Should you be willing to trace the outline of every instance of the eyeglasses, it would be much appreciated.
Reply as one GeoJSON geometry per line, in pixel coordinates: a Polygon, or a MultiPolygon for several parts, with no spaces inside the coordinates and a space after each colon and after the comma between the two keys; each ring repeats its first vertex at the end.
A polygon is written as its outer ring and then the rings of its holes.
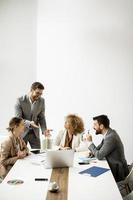
{"type": "Polygon", "coordinates": [[[35,91],[35,95],[40,96],[44,93],[43,92],[35,91]]]}

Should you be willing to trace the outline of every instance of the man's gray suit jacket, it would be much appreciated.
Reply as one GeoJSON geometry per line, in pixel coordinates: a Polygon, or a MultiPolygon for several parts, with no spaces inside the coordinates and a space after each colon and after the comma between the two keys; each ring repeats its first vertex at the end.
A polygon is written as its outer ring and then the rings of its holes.
{"type": "Polygon", "coordinates": [[[113,130],[110,128],[107,133],[104,140],[103,139],[100,145],[96,147],[93,142],[89,147],[89,150],[100,160],[106,158],[113,174],[115,179],[117,182],[122,180],[127,176],[129,172],[127,164],[124,153],[124,148],[120,138],[116,132],[117,131],[113,130]]]}
{"type": "MultiPolygon", "coordinates": [[[[23,135],[23,138],[26,135],[30,127],[30,121],[34,121],[36,123],[34,124],[40,125],[40,126],[43,133],[46,128],[45,111],[45,102],[44,98],[41,98],[41,97],[35,102],[31,105],[30,100],[29,102],[29,97],[28,95],[24,95],[17,99],[17,101],[15,107],[15,116],[23,118],[25,123],[25,131],[23,135]]],[[[36,136],[39,137],[39,129],[37,128],[33,128],[36,136]]]]}

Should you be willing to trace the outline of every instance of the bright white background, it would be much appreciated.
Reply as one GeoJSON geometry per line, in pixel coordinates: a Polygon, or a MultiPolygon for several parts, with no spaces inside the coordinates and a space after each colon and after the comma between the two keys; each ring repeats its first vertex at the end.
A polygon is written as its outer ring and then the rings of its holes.
{"type": "Polygon", "coordinates": [[[47,110],[46,109],[48,126],[56,131],[63,127],[64,120],[64,116],[70,113],[76,113],[83,117],[85,122],[86,128],[91,128],[92,124],[91,118],[96,115],[103,114],[107,114],[111,121],[111,127],[117,130],[124,143],[126,154],[129,160],[132,160],[132,154],[133,150],[132,143],[132,123],[133,109],[132,105],[133,99],[133,69],[132,65],[133,61],[133,14],[132,10],[133,2],[129,1],[85,0],[57,0],[39,0],[38,13],[38,29],[37,38],[38,44],[37,55],[37,79],[45,83],[46,89],[45,93],[47,110]]]}
{"type": "Polygon", "coordinates": [[[0,117],[0,131],[2,128],[2,132],[8,126],[8,122],[14,114],[14,105],[17,97],[29,91],[29,87],[36,77],[36,34],[37,8],[37,4],[36,0],[0,0],[0,117]]]}
{"type": "MultiPolygon", "coordinates": [[[[63,127],[64,121],[64,117],[69,113],[76,113],[82,117],[85,123],[86,129],[90,128],[92,131],[92,117],[101,114],[107,114],[111,121],[111,127],[117,130],[125,146],[125,151],[128,162],[132,162],[132,154],[133,150],[132,141],[132,122],[133,110],[132,106],[133,98],[133,69],[132,65],[133,57],[133,12],[132,14],[133,1],[105,0],[40,0],[36,1],[32,0],[0,0],[0,20],[1,34],[0,41],[2,45],[0,45],[0,67],[1,71],[0,75],[1,91],[0,109],[1,111],[0,130],[6,127],[9,117],[12,116],[14,104],[16,97],[27,92],[32,82],[36,80],[42,82],[45,86],[44,96],[46,101],[46,115],[48,127],[54,129],[53,133],[54,135],[63,127]]],[[[97,144],[101,138],[94,135],[94,140],[97,144]]]]}

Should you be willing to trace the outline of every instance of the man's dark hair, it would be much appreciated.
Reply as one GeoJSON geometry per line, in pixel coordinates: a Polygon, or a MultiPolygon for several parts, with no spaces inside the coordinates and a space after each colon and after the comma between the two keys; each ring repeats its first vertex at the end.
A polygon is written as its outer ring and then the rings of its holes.
{"type": "Polygon", "coordinates": [[[39,82],[34,82],[31,86],[31,90],[34,90],[39,89],[44,90],[44,88],[43,84],[42,84],[39,82]]]}
{"type": "Polygon", "coordinates": [[[92,120],[97,120],[99,125],[103,124],[105,128],[109,128],[110,122],[110,121],[106,115],[100,115],[92,118],[94,119],[92,120]]]}

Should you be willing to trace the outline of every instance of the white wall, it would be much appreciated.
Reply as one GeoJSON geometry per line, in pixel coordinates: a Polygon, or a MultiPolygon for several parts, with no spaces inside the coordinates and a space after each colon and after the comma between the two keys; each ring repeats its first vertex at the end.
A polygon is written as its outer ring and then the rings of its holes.
{"type": "MultiPolygon", "coordinates": [[[[92,117],[103,113],[108,114],[111,120],[111,126],[117,130],[121,137],[125,145],[126,155],[129,162],[132,160],[132,120],[133,110],[132,106],[133,98],[133,82],[132,77],[133,71],[132,67],[133,53],[133,28],[132,23],[133,19],[133,15],[132,11],[133,1],[129,0],[125,1],[111,0],[113,1],[103,0],[45,0],[0,0],[0,84],[1,88],[0,103],[0,110],[1,114],[0,123],[0,130],[4,130],[7,126],[8,120],[13,116],[14,110],[13,108],[16,98],[20,95],[28,92],[30,85],[36,78],[36,57],[37,59],[37,80],[45,84],[46,114],[48,126],[54,129],[54,134],[63,127],[64,121],[64,117],[69,113],[76,113],[83,117],[87,129],[92,127],[92,117]],[[37,5],[38,7],[38,18],[37,15],[37,5]]],[[[100,138],[94,136],[95,143],[99,143],[100,138]]]]}
{"type": "MultiPolygon", "coordinates": [[[[133,109],[132,105],[133,99],[133,81],[132,77],[133,73],[132,63],[133,59],[133,28],[132,24],[133,20],[133,14],[132,9],[133,5],[133,1],[115,0],[111,1],[103,0],[77,0],[38,0],[39,4],[38,9],[38,21],[37,36],[38,40],[37,53],[37,79],[45,84],[46,111],[48,127],[53,128],[55,133],[63,127],[64,117],[69,113],[76,113],[83,117],[87,128],[91,128],[92,124],[92,117],[101,114],[107,114],[111,121],[111,127],[116,129],[123,141],[125,148],[126,156],[129,162],[132,160],[133,145],[132,144],[132,123],[133,109]]],[[[93,138],[98,143],[98,136],[93,138]]]]}
{"type": "Polygon", "coordinates": [[[0,128],[1,134],[8,125],[8,121],[14,114],[14,105],[17,97],[24,94],[28,92],[31,84],[36,78],[36,29],[37,7],[37,0],[0,0],[0,117],[0,128]]]}

